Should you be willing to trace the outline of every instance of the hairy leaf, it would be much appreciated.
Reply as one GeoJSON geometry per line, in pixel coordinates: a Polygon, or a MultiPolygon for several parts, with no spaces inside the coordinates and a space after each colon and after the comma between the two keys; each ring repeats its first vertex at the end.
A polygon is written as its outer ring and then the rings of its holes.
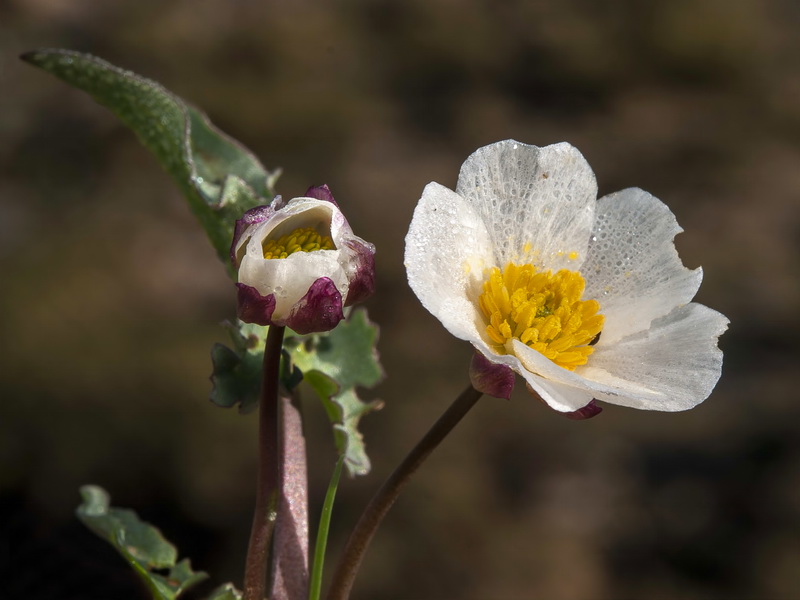
{"type": "MultiPolygon", "coordinates": [[[[383,373],[375,346],[378,335],[377,326],[370,322],[364,309],[357,309],[329,333],[300,336],[288,330],[285,339],[281,375],[283,385],[291,390],[304,379],[320,398],[332,424],[335,443],[340,455],[345,455],[345,465],[350,475],[363,475],[370,471],[370,463],[358,425],[364,415],[383,406],[382,401],[362,402],[357,393],[357,387],[373,387],[382,379],[383,373]]],[[[233,343],[233,349],[217,343],[212,349],[212,385],[211,400],[224,408],[238,405],[243,413],[257,408],[260,392],[264,346],[268,328],[239,322],[238,327],[226,323],[233,343]]]]}
{"type": "MultiPolygon", "coordinates": [[[[222,324],[228,331],[234,348],[217,343],[213,346],[211,351],[212,367],[210,400],[222,408],[229,408],[238,405],[241,413],[248,413],[257,408],[260,398],[265,340],[269,327],[237,321],[237,326],[227,321],[222,324]]],[[[290,357],[284,352],[281,363],[281,381],[287,389],[293,389],[304,377],[298,368],[293,367],[290,357]]],[[[298,335],[287,329],[287,338],[298,335]]]]}
{"type": "Polygon", "coordinates": [[[363,475],[369,472],[371,465],[367,455],[362,435],[358,430],[359,421],[365,414],[383,407],[382,401],[363,402],[356,391],[357,387],[372,387],[382,379],[383,373],[375,346],[378,335],[378,327],[369,321],[365,310],[359,308],[326,335],[315,335],[304,338],[291,338],[284,344],[294,363],[303,373],[304,378],[321,399],[333,426],[336,445],[339,453],[345,457],[345,465],[350,475],[363,475]]]}
{"type": "Polygon", "coordinates": [[[144,582],[155,600],[173,600],[190,587],[207,578],[207,574],[203,572],[193,572],[188,559],[177,562],[177,552],[174,546],[166,540],[158,529],[144,522],[131,510],[110,507],[110,499],[108,493],[100,487],[88,485],[81,488],[82,503],[76,511],[78,518],[95,533],[107,541],[119,551],[144,582]]]}
{"type": "Polygon", "coordinates": [[[242,413],[250,412],[258,406],[260,395],[264,349],[267,327],[239,322],[237,326],[229,322],[224,323],[233,343],[232,349],[222,344],[215,344],[211,350],[212,364],[212,374],[210,378],[213,386],[210,395],[211,401],[225,409],[238,405],[242,413]]]}
{"type": "Polygon", "coordinates": [[[69,84],[90,94],[95,100],[109,108],[121,121],[135,132],[141,141],[156,157],[163,167],[175,180],[220,257],[226,265],[235,222],[246,210],[269,201],[274,194],[273,185],[280,171],[268,172],[250,151],[212,125],[206,115],[157,83],[90,55],[61,49],[43,49],[23,54],[22,59],[51,73],[69,84]]]}

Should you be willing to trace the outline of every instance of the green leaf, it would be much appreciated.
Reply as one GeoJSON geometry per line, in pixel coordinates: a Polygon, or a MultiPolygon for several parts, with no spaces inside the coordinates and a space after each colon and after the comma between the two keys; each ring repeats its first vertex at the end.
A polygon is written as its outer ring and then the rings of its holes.
{"type": "Polygon", "coordinates": [[[243,594],[230,583],[226,583],[214,590],[208,598],[207,600],[241,600],[243,594]]]}
{"type": "Polygon", "coordinates": [[[228,408],[238,405],[242,413],[252,412],[258,405],[260,396],[264,347],[268,328],[239,321],[238,326],[226,321],[223,325],[229,332],[233,345],[233,350],[222,344],[215,344],[211,352],[213,368],[211,378],[213,388],[210,394],[211,401],[221,407],[228,408]]]}
{"type": "MultiPolygon", "coordinates": [[[[358,430],[359,421],[365,414],[383,407],[382,401],[362,402],[357,393],[357,387],[372,387],[382,379],[383,373],[375,346],[378,335],[377,326],[370,322],[364,309],[351,311],[350,316],[330,332],[305,336],[287,330],[281,373],[284,386],[292,390],[304,378],[320,398],[333,427],[334,440],[339,453],[345,457],[345,465],[350,476],[367,474],[371,468],[362,435],[358,430]]],[[[212,349],[212,385],[211,400],[222,407],[240,406],[241,412],[248,412],[258,406],[260,393],[264,345],[268,328],[240,322],[238,328],[226,322],[233,344],[233,349],[217,343],[212,349]]]]}
{"type": "Polygon", "coordinates": [[[273,187],[280,171],[268,172],[250,151],[212,125],[206,115],[157,83],[90,55],[61,49],[43,49],[24,54],[22,59],[51,73],[71,85],[88,93],[98,102],[108,107],[121,121],[135,132],[141,141],[156,157],[163,167],[175,180],[220,257],[227,264],[235,222],[246,210],[269,201],[274,194],[273,187]]]}
{"type": "Polygon", "coordinates": [[[110,507],[110,499],[108,493],[100,487],[88,485],[80,489],[83,502],[76,511],[78,518],[96,534],[114,546],[133,568],[147,586],[155,600],[173,600],[190,587],[207,578],[207,574],[203,572],[193,572],[188,558],[176,563],[177,553],[175,547],[166,540],[158,529],[141,521],[133,511],[110,507]],[[155,571],[168,571],[163,574],[155,571]]]}
{"type": "Polygon", "coordinates": [[[361,417],[383,407],[382,401],[363,402],[356,391],[356,387],[372,387],[382,379],[383,373],[375,346],[379,330],[367,317],[365,309],[352,311],[351,316],[326,335],[315,335],[304,338],[291,338],[283,345],[289,353],[293,362],[304,374],[304,378],[321,399],[333,426],[334,438],[338,452],[345,457],[345,465],[350,475],[363,475],[369,472],[371,465],[367,455],[362,434],[357,430],[361,417]]]}
{"type": "Polygon", "coordinates": [[[321,512],[315,546],[313,564],[309,584],[308,600],[319,600],[321,592],[323,569],[333,507],[345,456],[340,456],[333,471],[326,494],[321,512]]]}
{"type": "Polygon", "coordinates": [[[257,353],[253,353],[246,351],[235,351],[221,344],[214,344],[211,353],[213,369],[211,377],[212,385],[210,396],[211,401],[224,408],[228,408],[239,405],[242,413],[248,412],[258,405],[261,376],[261,360],[257,353]]]}

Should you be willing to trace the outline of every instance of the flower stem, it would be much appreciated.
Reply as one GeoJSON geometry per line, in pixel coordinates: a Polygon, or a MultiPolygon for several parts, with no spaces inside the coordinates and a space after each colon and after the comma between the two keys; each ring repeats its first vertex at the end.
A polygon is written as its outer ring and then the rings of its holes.
{"type": "Polygon", "coordinates": [[[271,551],[272,555],[270,572],[271,584],[269,596],[270,600],[306,600],[308,593],[309,578],[308,567],[308,487],[306,449],[301,412],[299,406],[299,397],[281,396],[281,478],[278,514],[275,523],[271,551]]]}
{"type": "Polygon", "coordinates": [[[280,496],[281,465],[282,461],[279,435],[280,409],[278,394],[279,382],[279,368],[285,327],[270,326],[264,351],[262,394],[259,411],[259,438],[257,488],[253,522],[246,560],[243,600],[264,600],[267,583],[267,574],[269,562],[269,548],[275,524],[280,496]]]}
{"type": "Polygon", "coordinates": [[[404,487],[414,473],[430,454],[460,421],[483,394],[469,385],[437,421],[385,482],[372,499],[362,514],[349,539],[335,573],[327,598],[331,600],[347,600],[364,555],[371,540],[384,518],[404,487]]]}

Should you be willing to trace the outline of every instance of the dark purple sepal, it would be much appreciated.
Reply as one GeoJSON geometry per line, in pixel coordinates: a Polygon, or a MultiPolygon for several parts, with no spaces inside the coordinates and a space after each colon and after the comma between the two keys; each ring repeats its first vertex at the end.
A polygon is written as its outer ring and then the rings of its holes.
{"type": "Polygon", "coordinates": [[[574,420],[584,420],[592,418],[598,415],[602,412],[603,408],[596,403],[596,400],[593,399],[585,406],[575,411],[571,412],[563,413],[565,417],[574,420]]]}
{"type": "Polygon", "coordinates": [[[333,204],[338,207],[333,195],[329,188],[326,184],[319,186],[313,186],[308,189],[304,197],[308,197],[325,201],[327,201],[333,204]]]}
{"type": "Polygon", "coordinates": [[[235,222],[235,226],[233,238],[230,250],[230,258],[234,268],[238,267],[235,250],[242,233],[251,225],[263,222],[271,217],[278,209],[282,207],[282,200],[280,196],[276,196],[270,205],[264,205],[255,207],[245,212],[240,219],[235,222]]]}
{"type": "Polygon", "coordinates": [[[491,362],[481,352],[475,351],[470,364],[469,374],[471,383],[476,390],[493,397],[509,400],[515,383],[515,374],[508,366],[491,362]]]}
{"type": "Polygon", "coordinates": [[[310,287],[307,293],[294,305],[289,316],[285,321],[285,325],[300,334],[306,334],[332,330],[344,317],[342,299],[341,295],[332,280],[325,276],[316,280],[310,287]]]}
{"type": "Polygon", "coordinates": [[[240,283],[236,283],[238,300],[237,315],[240,320],[248,323],[252,323],[265,326],[273,324],[271,320],[276,304],[276,300],[274,294],[270,294],[266,296],[262,296],[255,287],[240,283]]]}
{"type": "Polygon", "coordinates": [[[371,296],[375,290],[375,251],[371,244],[367,244],[354,240],[348,240],[345,245],[353,252],[351,259],[355,266],[354,269],[355,273],[349,283],[349,287],[347,296],[345,300],[345,306],[349,306],[365,300],[371,296]]]}

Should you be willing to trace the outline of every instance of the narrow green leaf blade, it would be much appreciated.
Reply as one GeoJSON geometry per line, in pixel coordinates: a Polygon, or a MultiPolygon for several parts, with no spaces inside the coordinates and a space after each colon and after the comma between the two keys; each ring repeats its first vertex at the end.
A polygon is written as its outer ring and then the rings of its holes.
{"type": "Polygon", "coordinates": [[[96,101],[108,107],[121,121],[135,132],[145,147],[152,152],[164,168],[175,180],[219,255],[226,263],[235,222],[247,209],[265,203],[273,194],[273,185],[278,173],[267,171],[253,154],[240,144],[213,126],[205,115],[159,84],[93,56],[63,49],[43,49],[23,54],[22,59],[48,72],[91,95],[96,101]]]}
{"type": "Polygon", "coordinates": [[[110,543],[123,556],[142,579],[156,600],[174,600],[184,591],[207,577],[206,573],[192,571],[189,560],[185,559],[176,564],[177,552],[174,546],[166,540],[158,529],[142,521],[133,511],[111,507],[109,493],[97,486],[83,486],[80,490],[83,502],[76,511],[77,517],[96,534],[110,543]],[[169,569],[168,574],[164,575],[154,571],[169,569]]]}
{"type": "Polygon", "coordinates": [[[314,557],[309,586],[308,600],[319,600],[321,592],[324,563],[331,518],[336,494],[345,457],[342,454],[336,463],[326,494],[321,512],[314,552],[314,557]]]}

